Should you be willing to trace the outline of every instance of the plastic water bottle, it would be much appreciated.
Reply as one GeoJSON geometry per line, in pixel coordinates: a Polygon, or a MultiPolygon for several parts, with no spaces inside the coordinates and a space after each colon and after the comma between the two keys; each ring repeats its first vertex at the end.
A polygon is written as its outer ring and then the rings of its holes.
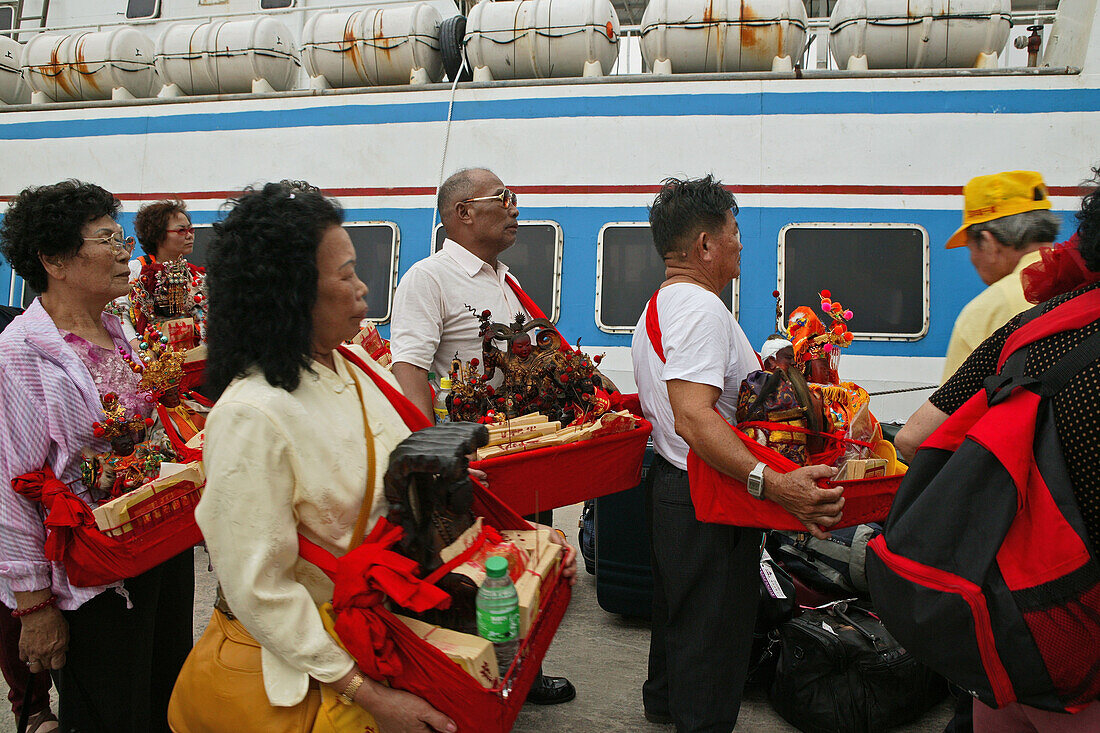
{"type": "Polygon", "coordinates": [[[436,391],[433,407],[437,424],[450,422],[450,418],[447,403],[447,399],[451,393],[451,380],[445,377],[440,379],[440,389],[436,391]]]}
{"type": "Polygon", "coordinates": [[[517,592],[508,574],[508,560],[500,556],[491,556],[485,562],[486,578],[478,591],[476,598],[476,616],[479,635],[493,643],[498,663],[499,675],[503,680],[517,652],[520,626],[520,616],[517,592]]]}

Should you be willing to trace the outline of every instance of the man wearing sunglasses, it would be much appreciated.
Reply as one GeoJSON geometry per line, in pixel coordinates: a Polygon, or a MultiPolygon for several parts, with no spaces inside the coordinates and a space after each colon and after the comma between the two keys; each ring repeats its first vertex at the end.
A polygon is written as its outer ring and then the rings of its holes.
{"type": "MultiPolygon", "coordinates": [[[[467,309],[490,310],[496,322],[510,322],[518,312],[530,317],[509,282],[508,269],[497,257],[515,243],[518,227],[517,197],[490,170],[475,168],[456,171],[439,188],[437,205],[446,236],[441,250],[414,264],[400,281],[395,294],[391,327],[392,370],[404,393],[431,419],[435,419],[428,379],[429,372],[446,376],[456,355],[464,362],[483,356],[479,320],[467,309]]],[[[526,700],[538,704],[558,704],[574,699],[577,691],[566,678],[540,675],[526,700]]],[[[542,512],[535,521],[551,524],[551,512],[542,512]]]]}

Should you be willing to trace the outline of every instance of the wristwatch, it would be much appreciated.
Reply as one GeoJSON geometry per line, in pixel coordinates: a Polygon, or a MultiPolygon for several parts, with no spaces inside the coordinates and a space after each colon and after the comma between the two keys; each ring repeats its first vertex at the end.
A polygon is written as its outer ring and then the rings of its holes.
{"type": "Polygon", "coordinates": [[[758,499],[762,499],[764,490],[764,470],[767,465],[763,462],[758,462],[748,475],[746,484],[748,493],[752,496],[758,499]]]}
{"type": "Polygon", "coordinates": [[[360,672],[356,671],[344,689],[338,693],[338,698],[341,703],[349,706],[354,704],[354,698],[356,693],[365,682],[365,678],[360,672]]]}

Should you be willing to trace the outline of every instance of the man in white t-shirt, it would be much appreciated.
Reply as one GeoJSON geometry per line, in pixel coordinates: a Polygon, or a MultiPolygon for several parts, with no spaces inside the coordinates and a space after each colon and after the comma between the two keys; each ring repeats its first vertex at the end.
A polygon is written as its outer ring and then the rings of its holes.
{"type": "Polygon", "coordinates": [[[656,456],[646,479],[653,553],[654,594],[648,680],[643,687],[644,716],[652,722],[675,722],[678,733],[728,733],[735,725],[747,671],[758,598],[760,530],[698,522],[690,496],[687,469],[689,448],[714,468],[750,485],[758,499],[774,501],[802,521],[816,536],[825,537],[822,528],[839,522],[843,489],[821,489],[813,482],[836,473],[830,466],[810,466],[782,475],[757,462],[723,420],[734,418],[740,385],[749,372],[760,368],[758,357],[719,294],[740,272],[740,242],[734,197],[709,175],[701,180],[666,180],[650,209],[650,226],[656,248],[666,264],[666,279],[635,327],[631,356],[643,414],[652,424],[656,456]]]}
{"type": "MultiPolygon", "coordinates": [[[[406,396],[434,421],[428,374],[447,375],[456,356],[464,362],[482,357],[482,342],[476,313],[489,309],[495,322],[510,323],[518,312],[530,318],[505,276],[517,283],[497,257],[515,242],[518,229],[517,197],[488,169],[470,168],[453,173],[439,188],[437,205],[447,238],[439,252],[415,263],[402,278],[395,292],[390,341],[394,375],[406,396]]],[[[575,699],[576,689],[566,678],[545,676],[540,673],[526,700],[538,704],[558,704],[575,699]]],[[[527,519],[548,525],[552,524],[552,511],[544,511],[527,519]]]]}

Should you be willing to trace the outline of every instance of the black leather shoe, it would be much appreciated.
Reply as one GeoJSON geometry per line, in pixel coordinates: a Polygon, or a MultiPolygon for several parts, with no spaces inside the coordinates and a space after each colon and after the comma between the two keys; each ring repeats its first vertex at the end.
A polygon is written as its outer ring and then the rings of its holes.
{"type": "Polygon", "coordinates": [[[576,698],[576,688],[565,678],[540,675],[536,680],[527,696],[526,701],[538,705],[550,705],[568,702],[576,698]]]}

